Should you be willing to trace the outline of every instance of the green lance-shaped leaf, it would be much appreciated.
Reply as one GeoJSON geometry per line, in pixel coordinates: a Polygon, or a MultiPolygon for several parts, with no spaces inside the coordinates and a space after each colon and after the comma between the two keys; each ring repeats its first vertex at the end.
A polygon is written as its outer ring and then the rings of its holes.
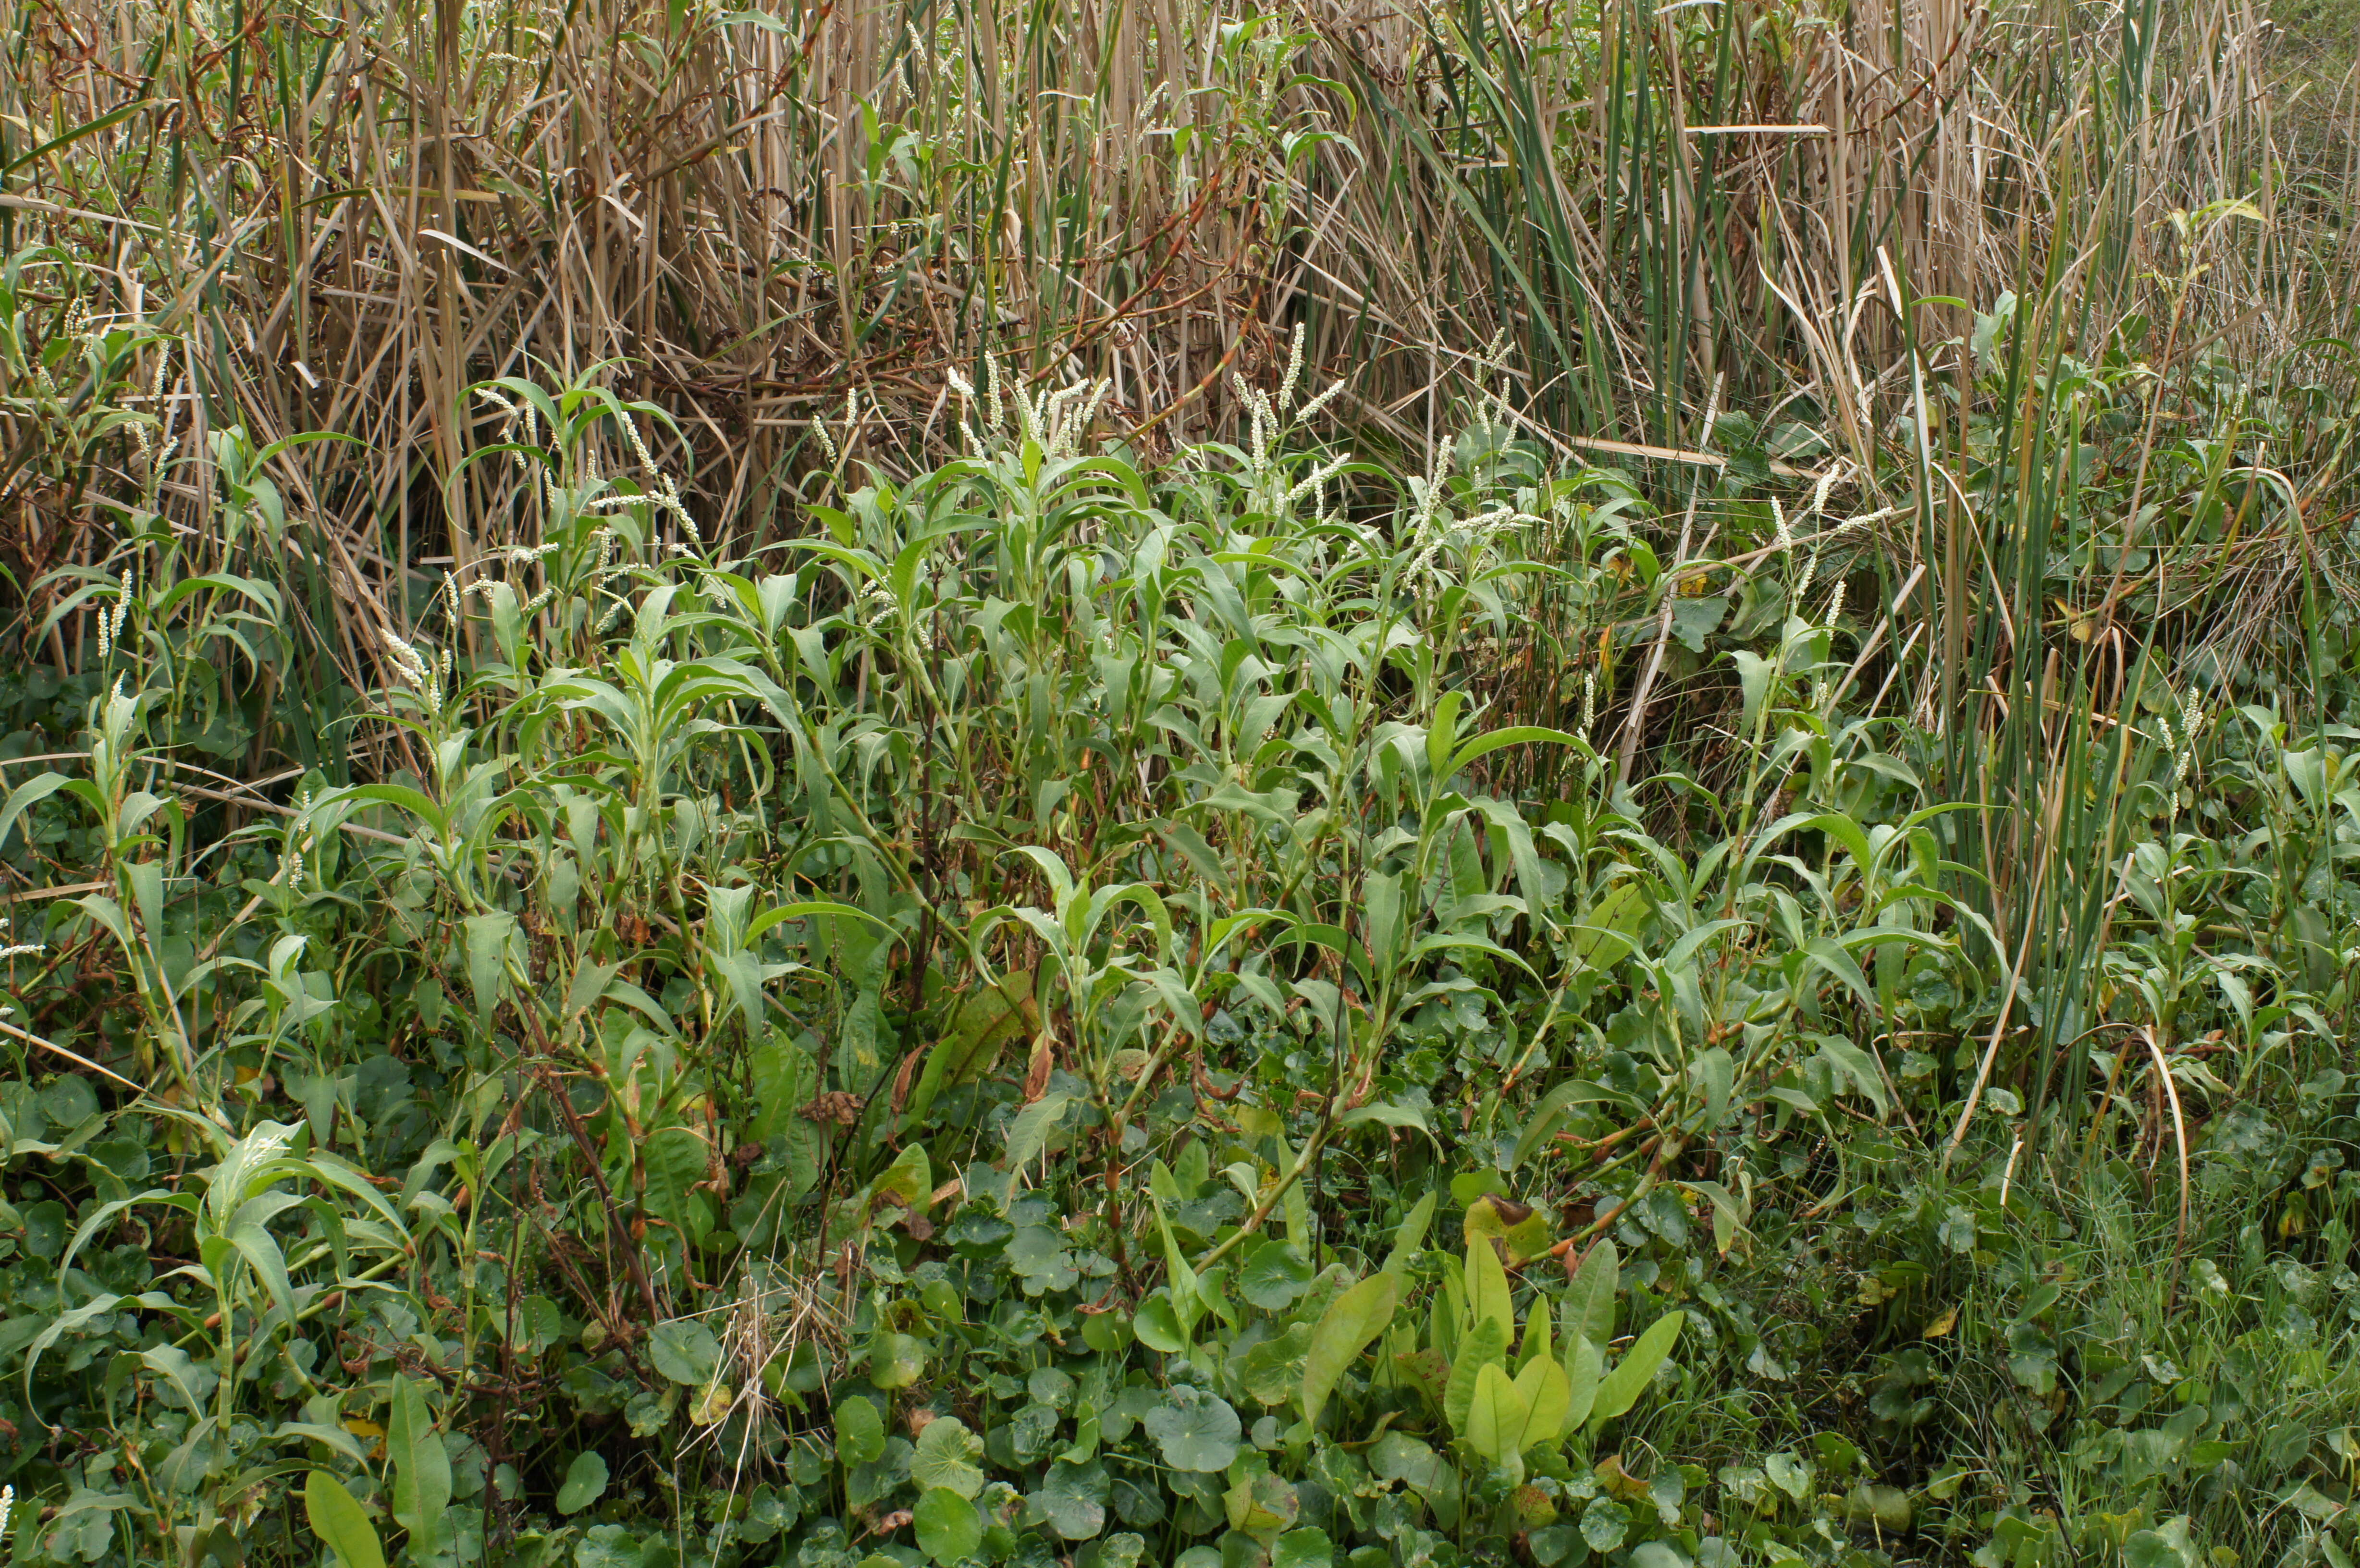
{"type": "Polygon", "coordinates": [[[344,1568],[387,1568],[381,1542],[361,1505],[340,1482],[324,1471],[314,1470],[307,1477],[304,1491],[305,1512],[312,1532],[340,1558],[344,1568]]]}
{"type": "Polygon", "coordinates": [[[409,1530],[421,1560],[436,1550],[443,1515],[452,1494],[452,1475],[448,1453],[433,1423],[421,1384],[397,1374],[388,1447],[394,1466],[393,1515],[409,1530]]]}
{"type": "Polygon", "coordinates": [[[1302,1396],[1305,1421],[1315,1426],[1328,1399],[1343,1373],[1389,1324],[1399,1301],[1400,1279],[1387,1270],[1372,1276],[1341,1293],[1321,1318],[1306,1356],[1302,1396]]]}
{"type": "Polygon", "coordinates": [[[1656,1321],[1639,1338],[1599,1387],[1590,1413],[1593,1430],[1631,1410],[1670,1353],[1686,1319],[1677,1309],[1656,1321]]]}
{"type": "Polygon", "coordinates": [[[1616,885],[1570,928],[1567,949],[1568,957],[1592,968],[1612,968],[1633,952],[1637,936],[1653,909],[1645,889],[1636,881],[1626,880],[1616,885]]]}
{"type": "Polygon", "coordinates": [[[468,975],[479,1019],[488,1019],[498,1005],[506,982],[506,958],[517,931],[516,917],[501,910],[467,917],[464,922],[468,975]]]}
{"type": "Polygon", "coordinates": [[[1465,1276],[1471,1316],[1478,1323],[1488,1319],[1498,1321],[1504,1332],[1513,1329],[1513,1308],[1502,1262],[1489,1237],[1478,1237],[1468,1246],[1465,1276]]]}
{"type": "Polygon", "coordinates": [[[1022,1109],[1011,1122],[1007,1137],[1007,1165],[1011,1171],[1022,1168],[1041,1153],[1074,1098],[1062,1092],[1053,1092],[1022,1109]]]}
{"type": "Polygon", "coordinates": [[[1586,1421],[1591,1412],[1603,1371],[1603,1356],[1596,1342],[1578,1334],[1568,1340],[1563,1366],[1568,1380],[1568,1407],[1560,1427],[1560,1435],[1568,1434],[1586,1421]]]}
{"type": "Polygon", "coordinates": [[[1465,1435],[1480,1374],[1485,1367],[1502,1363],[1508,1342],[1506,1331],[1498,1319],[1481,1317],[1459,1345],[1445,1393],[1445,1415],[1454,1432],[1465,1435]]]}
{"type": "Polygon", "coordinates": [[[1735,1066],[1733,1059],[1724,1048],[1713,1047],[1699,1053],[1689,1065],[1690,1080],[1703,1088],[1706,1101],[1703,1127],[1707,1131],[1719,1127],[1727,1111],[1733,1088],[1735,1066]]]}
{"type": "Polygon", "coordinates": [[[1518,1446],[1529,1411],[1513,1381],[1498,1364],[1487,1363],[1480,1367],[1473,1382],[1463,1433],[1470,1448],[1496,1465],[1520,1450],[1518,1446]]]}
{"type": "Polygon", "coordinates": [[[67,775],[57,773],[45,773],[29,779],[14,789],[0,807],[0,846],[5,846],[8,832],[32,805],[72,782],[67,775]]]}
{"type": "Polygon", "coordinates": [[[1525,1424],[1516,1443],[1519,1454],[1541,1443],[1554,1442],[1563,1431],[1570,1403],[1570,1382],[1565,1370],[1555,1362],[1545,1357],[1527,1363],[1515,1379],[1517,1392],[1526,1410],[1525,1424]]]}
{"type": "Polygon", "coordinates": [[[1528,1312],[1525,1329],[1516,1357],[1519,1371],[1537,1360],[1552,1360],[1551,1331],[1546,1301],[1542,1299],[1535,1301],[1528,1312]]]}
{"type": "Polygon", "coordinates": [[[1611,1238],[1600,1238],[1581,1264],[1561,1305],[1563,1335],[1569,1341],[1586,1338],[1601,1348],[1612,1340],[1616,1312],[1615,1298],[1619,1284],[1619,1254],[1611,1238]]]}

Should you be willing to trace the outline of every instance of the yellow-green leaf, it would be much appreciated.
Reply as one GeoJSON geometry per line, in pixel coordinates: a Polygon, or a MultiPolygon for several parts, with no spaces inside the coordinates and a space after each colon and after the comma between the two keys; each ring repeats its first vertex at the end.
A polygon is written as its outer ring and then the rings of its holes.
{"type": "Polygon", "coordinates": [[[1545,1357],[1528,1363],[1515,1379],[1516,1393],[1527,1410],[1525,1423],[1516,1443],[1518,1452],[1556,1440],[1561,1432],[1569,1406],[1570,1388],[1567,1373],[1557,1363],[1545,1357]]]}
{"type": "Polygon", "coordinates": [[[1546,1300],[1536,1300],[1530,1310],[1518,1357],[1519,1370],[1537,1361],[1552,1360],[1551,1332],[1546,1300]]]}
{"type": "Polygon", "coordinates": [[[1588,1419],[1592,1408],[1602,1372],[1603,1356],[1597,1344],[1586,1336],[1576,1334],[1568,1343],[1564,1365],[1568,1385],[1567,1410],[1561,1424],[1560,1434],[1569,1433],[1588,1419]]]}
{"type": "Polygon", "coordinates": [[[452,1495],[452,1475],[448,1453],[435,1426],[421,1385],[404,1376],[396,1375],[388,1448],[394,1465],[393,1515],[410,1533],[413,1542],[428,1551],[438,1539],[443,1514],[452,1495]]]}
{"type": "Polygon", "coordinates": [[[1329,1307],[1315,1330],[1304,1364],[1302,1401],[1306,1423],[1316,1425],[1326,1402],[1342,1375],[1391,1321],[1399,1299],[1400,1279],[1391,1272],[1380,1272],[1342,1292],[1329,1307]]]}
{"type": "Polygon", "coordinates": [[[1611,1238],[1601,1238],[1585,1257],[1560,1307],[1567,1339],[1588,1338],[1601,1348],[1612,1341],[1615,1318],[1615,1297],[1619,1283],[1619,1254],[1611,1238]]]}
{"type": "Polygon", "coordinates": [[[1478,1238],[1469,1242],[1465,1276],[1471,1317],[1479,1323],[1488,1319],[1499,1322],[1504,1336],[1513,1330],[1513,1313],[1511,1295],[1502,1262],[1489,1239],[1478,1238]]]}
{"type": "Polygon", "coordinates": [[[1498,1194],[1480,1194],[1469,1205],[1463,1224],[1464,1241],[1471,1247],[1480,1242],[1496,1240],[1510,1264],[1521,1265],[1546,1250],[1550,1243],[1549,1228],[1544,1216],[1535,1209],[1498,1194]]]}
{"type": "Polygon", "coordinates": [[[1454,1432],[1466,1434],[1474,1396],[1481,1370],[1501,1364],[1507,1346],[1506,1330],[1497,1318],[1480,1318],[1459,1345],[1445,1394],[1445,1415],[1454,1432]]]}
{"type": "Polygon", "coordinates": [[[1599,1387],[1590,1417],[1592,1429],[1630,1410],[1668,1356],[1686,1319],[1677,1309],[1659,1319],[1644,1333],[1599,1387]]]}
{"type": "Polygon", "coordinates": [[[1635,936],[1651,911],[1651,902],[1642,887],[1633,879],[1619,883],[1573,927],[1568,946],[1569,956],[1595,968],[1610,968],[1633,951],[1635,936]]]}
{"type": "Polygon", "coordinates": [[[304,1505],[308,1520],[315,1535],[335,1553],[345,1568],[385,1568],[386,1562],[380,1541],[360,1504],[343,1485],[324,1471],[313,1470],[307,1478],[304,1492],[304,1505]]]}
{"type": "Polygon", "coordinates": [[[1486,1363],[1475,1377],[1465,1429],[1466,1441],[1475,1452],[1496,1464],[1522,1451],[1522,1441],[1530,1410],[1516,1386],[1498,1364],[1486,1363]]]}

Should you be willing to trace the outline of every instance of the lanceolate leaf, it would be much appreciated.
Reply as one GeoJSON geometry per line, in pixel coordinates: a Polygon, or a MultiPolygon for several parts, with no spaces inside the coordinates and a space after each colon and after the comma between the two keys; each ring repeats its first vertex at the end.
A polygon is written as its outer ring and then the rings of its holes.
{"type": "Polygon", "coordinates": [[[305,1515],[313,1533],[339,1557],[344,1568],[387,1568],[381,1542],[360,1504],[343,1484],[324,1471],[313,1470],[306,1479],[304,1493],[305,1515]]]}
{"type": "Polygon", "coordinates": [[[413,1554],[421,1557],[434,1550],[453,1486],[449,1455],[435,1426],[421,1384],[398,1373],[387,1443],[393,1466],[393,1515],[411,1534],[413,1554]]]}
{"type": "Polygon", "coordinates": [[[497,911],[468,917],[464,922],[468,975],[479,1018],[489,1019],[499,1001],[506,985],[506,965],[509,946],[518,930],[515,916],[497,911]]]}
{"type": "Polygon", "coordinates": [[[1305,1421],[1315,1427],[1327,1401],[1344,1372],[1390,1323],[1399,1301],[1400,1276],[1382,1270],[1343,1292],[1328,1308],[1317,1327],[1305,1363],[1302,1400],[1305,1421]]]}
{"type": "Polygon", "coordinates": [[[1516,1440],[1516,1451],[1521,1453],[1541,1443],[1555,1441],[1565,1427],[1569,1405],[1570,1388],[1567,1372],[1554,1361],[1543,1358],[1528,1362],[1515,1380],[1516,1393],[1525,1411],[1525,1422],[1516,1440]]]}
{"type": "Polygon", "coordinates": [[[1546,1301],[1535,1300],[1528,1312],[1524,1333],[1517,1353],[1516,1360],[1519,1370],[1536,1360],[1551,1359],[1551,1332],[1546,1301]]]}
{"type": "Polygon", "coordinates": [[[1590,1418],[1602,1373],[1602,1354],[1595,1341],[1579,1334],[1569,1339],[1563,1366],[1568,1378],[1567,1409],[1560,1426],[1560,1434],[1568,1434],[1590,1418]]]}
{"type": "Polygon", "coordinates": [[[1601,1237],[1585,1256],[1561,1304],[1562,1326],[1566,1339],[1587,1338],[1601,1348],[1612,1340],[1616,1312],[1615,1299],[1619,1285],[1619,1253],[1611,1238],[1601,1237]]]}
{"type": "Polygon", "coordinates": [[[1007,1162],[1011,1170],[1020,1169],[1038,1157],[1073,1101],[1071,1096],[1062,1092],[1053,1092],[1022,1109],[1011,1122],[1008,1132],[1007,1162]]]}
{"type": "Polygon", "coordinates": [[[1480,1372],[1488,1366],[1501,1363],[1508,1345],[1505,1329],[1496,1318],[1480,1318],[1459,1346],[1445,1395],[1445,1416],[1454,1432],[1465,1433],[1480,1372]]]}
{"type": "Polygon", "coordinates": [[[1479,1323],[1488,1319],[1498,1322],[1504,1334],[1513,1326],[1513,1301],[1502,1264],[1493,1244],[1487,1238],[1478,1236],[1467,1250],[1465,1276],[1471,1316],[1479,1323]]]}
{"type": "Polygon", "coordinates": [[[1521,1451],[1521,1442],[1529,1410],[1514,1383],[1497,1363],[1484,1363],[1474,1380],[1463,1430],[1469,1446],[1495,1464],[1521,1451]]]}
{"type": "Polygon", "coordinates": [[[1669,1355],[1685,1321],[1683,1313],[1676,1310],[1660,1318],[1644,1333],[1599,1386],[1590,1416],[1593,1429],[1629,1411],[1669,1355]]]}
{"type": "Polygon", "coordinates": [[[9,831],[28,808],[40,800],[66,787],[72,781],[68,775],[60,773],[43,773],[36,776],[16,787],[0,806],[0,848],[5,848],[9,831]]]}
{"type": "Polygon", "coordinates": [[[1633,951],[1636,938],[1651,909],[1647,891],[1635,879],[1620,882],[1570,929],[1567,946],[1569,957],[1586,965],[1601,969],[1612,968],[1633,951]]]}

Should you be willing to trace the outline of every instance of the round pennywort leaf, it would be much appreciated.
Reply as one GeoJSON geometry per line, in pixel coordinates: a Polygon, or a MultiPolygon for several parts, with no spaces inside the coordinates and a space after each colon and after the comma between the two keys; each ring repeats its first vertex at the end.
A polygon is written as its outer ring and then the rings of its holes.
{"type": "Polygon", "coordinates": [[[658,1325],[650,1335],[648,1353],[656,1370],[672,1383],[700,1388],[712,1382],[717,1375],[721,1348],[711,1330],[695,1320],[675,1320],[658,1325]]]}
{"type": "Polygon", "coordinates": [[[1612,1551],[1622,1543],[1629,1529],[1631,1517],[1627,1508],[1612,1499],[1601,1497],[1593,1499],[1584,1512],[1580,1527],[1583,1539],[1592,1550],[1601,1553],[1612,1551]]]}
{"type": "Polygon", "coordinates": [[[924,1491],[912,1512],[918,1544],[936,1564],[948,1564],[977,1554],[982,1544],[983,1525],[974,1503],[949,1488],[937,1486],[924,1491]]]}
{"type": "Polygon", "coordinates": [[[1238,1454],[1243,1428],[1236,1412],[1224,1399],[1185,1385],[1174,1385],[1167,1392],[1166,1402],[1146,1415],[1142,1425],[1159,1445],[1165,1463],[1179,1470],[1207,1472],[1224,1470],[1238,1454]]]}
{"type": "Polygon", "coordinates": [[[555,1506],[559,1514],[570,1516],[592,1505],[603,1495],[609,1479],[608,1466],[601,1455],[595,1452],[585,1452],[577,1455],[571,1464],[555,1498],[555,1506]]]}
{"type": "Polygon", "coordinates": [[[982,1443],[963,1422],[952,1418],[938,1418],[925,1425],[918,1435],[911,1462],[911,1477],[922,1489],[945,1489],[971,1501],[982,1490],[986,1475],[978,1463],[984,1452],[982,1443]]]}

